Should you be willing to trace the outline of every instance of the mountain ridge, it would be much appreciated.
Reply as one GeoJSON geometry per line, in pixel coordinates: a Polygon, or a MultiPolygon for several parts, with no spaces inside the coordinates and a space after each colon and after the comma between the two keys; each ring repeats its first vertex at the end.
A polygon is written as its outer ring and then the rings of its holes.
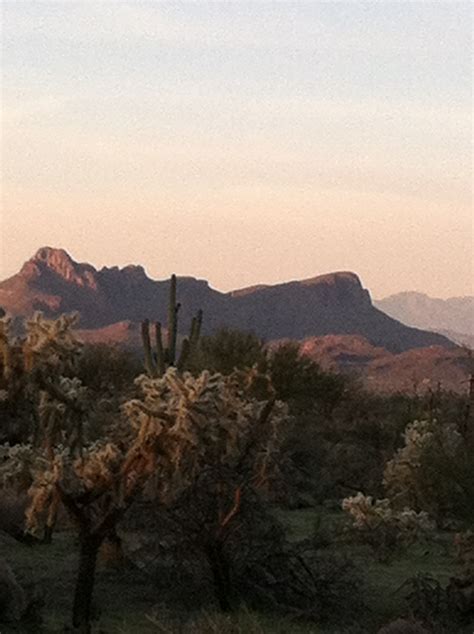
{"type": "MultiPolygon", "coordinates": [[[[178,278],[178,299],[182,304],[180,319],[183,329],[187,329],[192,316],[199,307],[205,312],[204,333],[210,333],[224,326],[252,331],[267,340],[286,338],[297,339],[334,334],[350,334],[363,336],[372,344],[396,352],[418,347],[436,345],[452,347],[452,343],[443,336],[408,327],[383,313],[374,306],[369,293],[355,272],[339,271],[302,280],[294,280],[274,285],[259,285],[225,293],[212,289],[207,281],[188,276],[178,278]]],[[[50,316],[75,310],[81,314],[81,329],[103,328],[118,322],[138,322],[145,318],[164,321],[166,316],[169,281],[152,280],[141,265],[103,267],[98,270],[92,264],[76,262],[63,248],[43,247],[24,264],[19,273],[0,283],[0,305],[15,316],[27,316],[35,310],[41,310],[50,316]]]]}

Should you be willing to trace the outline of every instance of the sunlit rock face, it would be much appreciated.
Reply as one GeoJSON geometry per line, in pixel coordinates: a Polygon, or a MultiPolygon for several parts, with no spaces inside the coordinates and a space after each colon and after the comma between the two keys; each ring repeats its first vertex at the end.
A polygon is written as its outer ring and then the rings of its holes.
{"type": "Polygon", "coordinates": [[[91,288],[97,288],[96,276],[97,272],[95,268],[88,264],[79,264],[74,261],[65,250],[48,247],[43,247],[24,265],[21,272],[25,275],[30,275],[39,276],[44,269],[50,270],[68,282],[82,286],[88,286],[91,288]]]}

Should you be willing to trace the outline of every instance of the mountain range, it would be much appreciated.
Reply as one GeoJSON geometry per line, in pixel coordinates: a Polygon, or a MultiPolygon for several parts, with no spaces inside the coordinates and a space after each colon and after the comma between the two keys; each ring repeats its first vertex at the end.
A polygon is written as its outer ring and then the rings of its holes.
{"type": "MultiPolygon", "coordinates": [[[[400,352],[413,348],[434,345],[452,347],[451,341],[441,335],[409,327],[390,317],[374,306],[368,292],[354,273],[338,272],[299,281],[293,281],[272,286],[259,286],[222,293],[211,288],[207,281],[184,276],[178,279],[178,300],[181,304],[180,321],[186,329],[194,313],[201,307],[204,312],[204,332],[210,333],[223,326],[252,331],[266,340],[287,338],[300,340],[310,336],[320,336],[332,334],[355,334],[363,336],[373,345],[383,347],[392,352],[400,352]]],[[[89,264],[75,262],[66,251],[45,246],[23,265],[19,273],[0,283],[0,305],[14,316],[26,316],[39,309],[50,317],[64,312],[79,311],[82,329],[104,328],[118,322],[130,321],[135,324],[145,318],[162,321],[166,318],[169,281],[150,280],[142,266],[106,267],[99,270],[89,264]]]]}
{"type": "MultiPolygon", "coordinates": [[[[211,288],[207,281],[189,277],[178,277],[178,300],[181,304],[180,321],[183,331],[187,331],[192,317],[200,307],[204,313],[203,334],[209,334],[224,326],[251,331],[266,341],[299,340],[302,354],[307,354],[326,367],[355,371],[377,390],[408,390],[417,382],[433,385],[440,381],[450,389],[461,390],[467,375],[465,353],[448,338],[440,334],[406,325],[381,311],[382,301],[375,305],[357,275],[351,272],[336,272],[303,280],[273,285],[260,285],[224,293],[211,288]]],[[[160,281],[149,278],[142,266],[106,267],[98,270],[90,264],[77,262],[63,249],[44,247],[25,263],[18,273],[0,283],[0,306],[17,319],[29,316],[38,309],[51,318],[65,312],[79,311],[80,316],[80,335],[88,342],[109,342],[136,348],[140,346],[140,322],[145,318],[166,323],[169,280],[160,281]]]]}
{"type": "Polygon", "coordinates": [[[432,298],[425,294],[417,292],[402,292],[390,296],[378,301],[374,301],[374,305],[387,314],[404,323],[421,329],[434,331],[443,334],[457,343],[474,348],[474,296],[456,297],[446,299],[432,298]]]}

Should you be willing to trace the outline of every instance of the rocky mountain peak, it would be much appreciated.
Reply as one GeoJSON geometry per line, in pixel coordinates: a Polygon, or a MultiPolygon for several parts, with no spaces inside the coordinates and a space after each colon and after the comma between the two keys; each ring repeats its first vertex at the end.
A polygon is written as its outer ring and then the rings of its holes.
{"type": "Polygon", "coordinates": [[[41,247],[31,259],[35,262],[40,262],[59,273],[66,273],[74,269],[76,264],[65,250],[51,247],[41,247]]]}
{"type": "Polygon", "coordinates": [[[87,286],[92,288],[96,288],[96,282],[95,275],[97,271],[94,267],[88,264],[82,264],[75,262],[65,250],[46,246],[39,249],[31,259],[26,262],[21,271],[22,275],[29,278],[38,277],[46,271],[49,271],[66,281],[81,286],[87,286]]]}

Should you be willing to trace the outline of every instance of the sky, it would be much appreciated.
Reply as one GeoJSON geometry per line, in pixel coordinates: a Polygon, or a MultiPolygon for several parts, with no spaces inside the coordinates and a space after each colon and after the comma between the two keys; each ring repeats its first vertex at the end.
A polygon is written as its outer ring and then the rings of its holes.
{"type": "Polygon", "coordinates": [[[74,259],[100,266],[142,263],[151,277],[164,279],[172,272],[208,279],[212,287],[225,291],[258,283],[276,283],[341,270],[355,271],[376,299],[403,290],[417,290],[439,297],[473,294],[472,138],[472,3],[447,1],[295,2],[260,1],[210,2],[3,0],[1,28],[1,155],[0,280],[12,275],[40,246],[64,247],[74,259]]]}

